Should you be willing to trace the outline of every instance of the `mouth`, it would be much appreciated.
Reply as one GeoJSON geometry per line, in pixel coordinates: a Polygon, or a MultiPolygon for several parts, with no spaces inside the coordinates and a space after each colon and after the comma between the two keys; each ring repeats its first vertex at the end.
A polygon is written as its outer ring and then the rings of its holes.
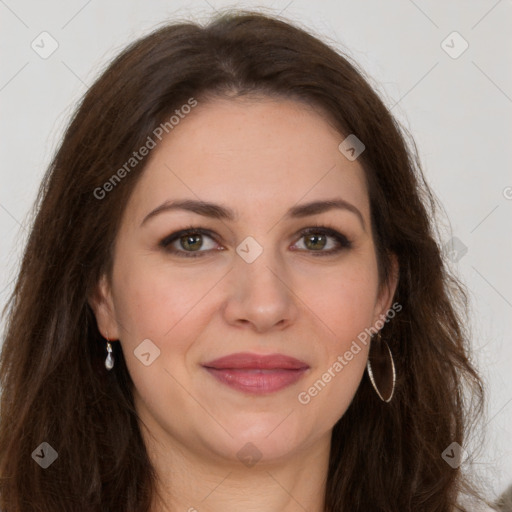
{"type": "Polygon", "coordinates": [[[202,365],[208,373],[222,383],[234,389],[251,394],[267,394],[279,391],[293,384],[303,377],[309,368],[308,364],[295,358],[280,354],[262,355],[247,353],[236,353],[208,362],[202,365]]]}

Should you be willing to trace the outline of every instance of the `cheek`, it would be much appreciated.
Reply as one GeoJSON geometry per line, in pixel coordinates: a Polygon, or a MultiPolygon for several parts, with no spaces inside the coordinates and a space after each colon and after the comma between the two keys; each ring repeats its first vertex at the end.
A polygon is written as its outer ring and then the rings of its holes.
{"type": "Polygon", "coordinates": [[[178,383],[186,380],[186,369],[182,364],[187,351],[197,336],[189,321],[198,307],[197,303],[205,293],[196,280],[189,282],[175,270],[171,271],[165,266],[148,265],[143,259],[134,259],[118,262],[114,299],[117,319],[122,326],[120,330],[122,334],[121,344],[127,367],[134,384],[137,396],[159,421],[165,422],[165,410],[161,403],[179,403],[181,389],[178,383]],[[145,365],[138,356],[149,351],[149,364],[145,365]],[[143,352],[140,347],[147,347],[143,352]]]}
{"type": "Polygon", "coordinates": [[[172,335],[173,330],[178,330],[182,322],[196,307],[209,288],[209,282],[196,274],[189,272],[185,274],[182,270],[163,265],[149,265],[142,260],[133,259],[118,265],[117,287],[114,299],[116,306],[116,315],[127,332],[127,337],[132,340],[137,339],[153,338],[161,340],[172,335]]]}
{"type": "Polygon", "coordinates": [[[298,397],[300,405],[310,414],[324,418],[330,425],[334,425],[345,412],[353,399],[365,370],[369,347],[370,336],[365,330],[372,326],[378,283],[377,267],[374,258],[369,254],[366,258],[361,257],[348,261],[327,279],[318,277],[317,281],[318,285],[308,301],[313,312],[327,328],[328,336],[319,337],[319,363],[314,369],[309,379],[302,388],[302,394],[298,397]]]}
{"type": "Polygon", "coordinates": [[[330,332],[335,339],[330,345],[336,345],[340,350],[362,331],[372,325],[376,302],[378,285],[378,274],[375,260],[369,251],[366,255],[360,255],[352,257],[338,267],[327,274],[321,270],[301,279],[300,289],[303,290],[305,301],[315,315],[324,322],[330,332]],[[316,283],[312,288],[311,283],[316,283]]]}
{"type": "Polygon", "coordinates": [[[148,406],[159,398],[153,396],[155,388],[168,399],[177,400],[180,393],[180,388],[177,382],[184,382],[187,377],[187,355],[199,335],[208,316],[206,295],[218,279],[214,279],[211,272],[209,276],[202,276],[201,272],[185,271],[170,265],[150,264],[143,258],[128,258],[118,263],[114,298],[117,319],[122,326],[122,349],[128,369],[136,388],[148,406]],[[141,346],[148,346],[153,360],[153,352],[158,355],[149,366],[145,366],[136,356],[141,353],[141,346]],[[150,344],[140,345],[148,338],[157,348],[150,344]]]}

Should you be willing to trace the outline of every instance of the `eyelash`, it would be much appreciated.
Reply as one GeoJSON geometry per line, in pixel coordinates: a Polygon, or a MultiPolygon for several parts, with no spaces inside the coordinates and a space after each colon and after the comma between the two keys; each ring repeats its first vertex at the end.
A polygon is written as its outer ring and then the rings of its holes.
{"type": "MultiPolygon", "coordinates": [[[[316,257],[329,256],[351,248],[353,243],[344,235],[333,228],[323,225],[313,225],[298,232],[299,240],[305,236],[313,234],[319,234],[329,236],[335,239],[338,244],[337,248],[326,251],[321,251],[305,250],[305,252],[310,252],[316,257]]],[[[196,258],[201,257],[212,250],[200,251],[187,251],[170,248],[170,244],[184,236],[189,234],[196,235],[205,235],[216,241],[215,237],[211,231],[200,227],[191,226],[171,234],[162,239],[159,245],[167,251],[182,257],[196,258]]]]}

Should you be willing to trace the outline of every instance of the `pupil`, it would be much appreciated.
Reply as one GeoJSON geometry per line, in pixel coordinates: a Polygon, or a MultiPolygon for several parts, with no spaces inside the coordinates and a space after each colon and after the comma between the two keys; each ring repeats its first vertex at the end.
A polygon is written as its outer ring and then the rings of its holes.
{"type": "MultiPolygon", "coordinates": [[[[324,237],[324,235],[309,235],[309,236],[307,239],[306,245],[310,248],[312,248],[308,246],[308,242],[313,241],[313,244],[314,244],[324,237]]],[[[324,240],[324,244],[317,245],[313,245],[312,249],[313,248],[314,249],[323,248],[325,245],[325,238],[324,240]]]]}
{"type": "Polygon", "coordinates": [[[183,238],[185,238],[185,242],[186,243],[182,244],[185,249],[192,249],[192,250],[200,248],[201,244],[200,237],[200,235],[187,235],[183,238]],[[196,243],[193,243],[195,239],[196,243]]]}

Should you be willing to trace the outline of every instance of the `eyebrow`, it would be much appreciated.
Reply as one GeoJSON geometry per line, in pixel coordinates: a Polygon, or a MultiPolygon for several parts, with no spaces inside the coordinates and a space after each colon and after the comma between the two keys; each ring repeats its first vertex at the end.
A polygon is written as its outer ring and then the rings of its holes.
{"type": "MultiPolygon", "coordinates": [[[[189,211],[207,217],[220,220],[232,221],[236,221],[238,217],[233,210],[220,204],[198,200],[187,199],[183,200],[168,200],[161,204],[146,215],[141,223],[141,227],[151,218],[163,212],[182,210],[189,211]]],[[[347,210],[357,216],[364,230],[366,230],[365,220],[359,209],[350,203],[340,198],[334,198],[329,200],[320,200],[294,206],[288,210],[284,217],[285,219],[300,218],[323,213],[335,209],[347,210]]]]}

